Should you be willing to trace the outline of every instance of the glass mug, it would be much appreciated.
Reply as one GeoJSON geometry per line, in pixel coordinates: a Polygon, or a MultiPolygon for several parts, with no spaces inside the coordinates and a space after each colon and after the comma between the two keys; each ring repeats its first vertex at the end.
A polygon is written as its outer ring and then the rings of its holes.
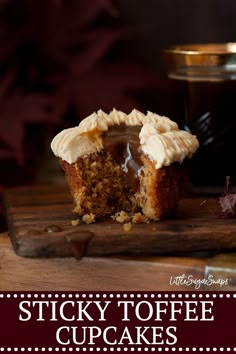
{"type": "Polygon", "coordinates": [[[236,69],[236,43],[226,43],[224,44],[197,44],[183,45],[167,48],[163,50],[164,59],[167,69],[169,82],[175,93],[176,106],[176,111],[173,115],[176,119],[180,127],[194,134],[198,137],[200,143],[200,147],[192,160],[190,175],[191,184],[197,186],[224,186],[226,176],[230,176],[231,184],[236,184],[236,69]]]}

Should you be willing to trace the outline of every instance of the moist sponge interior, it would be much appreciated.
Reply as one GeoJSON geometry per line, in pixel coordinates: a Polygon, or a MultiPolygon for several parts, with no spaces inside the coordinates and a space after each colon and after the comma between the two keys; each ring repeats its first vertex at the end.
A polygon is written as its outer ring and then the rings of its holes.
{"type": "Polygon", "coordinates": [[[65,161],[61,160],[61,165],[63,169],[70,188],[74,203],[74,211],[81,216],[88,214],[92,214],[97,218],[112,216],[117,212],[124,211],[130,213],[136,213],[141,211],[144,216],[150,220],[158,220],[173,214],[177,207],[179,196],[179,177],[175,165],[156,169],[153,162],[144,155],[140,154],[143,165],[139,177],[139,189],[135,193],[130,186],[128,180],[127,175],[122,168],[112,157],[108,151],[103,150],[97,153],[94,153],[81,157],[73,164],[69,164],[65,161]]]}
{"type": "Polygon", "coordinates": [[[78,159],[74,164],[70,165],[66,161],[61,161],[62,168],[63,168],[74,199],[74,211],[81,215],[88,213],[92,213],[97,217],[104,217],[109,216],[118,211],[123,210],[129,212],[132,210],[134,203],[134,195],[130,187],[126,178],[126,174],[118,163],[113,160],[109,152],[102,150],[101,152],[90,154],[78,159]]]}

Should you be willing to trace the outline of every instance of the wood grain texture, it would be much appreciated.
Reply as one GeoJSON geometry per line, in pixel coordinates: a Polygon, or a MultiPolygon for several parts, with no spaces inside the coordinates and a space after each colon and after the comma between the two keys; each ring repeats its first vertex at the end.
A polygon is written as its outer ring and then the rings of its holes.
{"type": "Polygon", "coordinates": [[[73,258],[36,258],[20,257],[16,255],[12,248],[11,242],[7,234],[0,234],[0,291],[196,291],[194,282],[188,286],[184,284],[171,284],[171,279],[184,275],[186,277],[191,276],[193,280],[206,279],[208,275],[213,275],[215,279],[223,278],[229,278],[228,284],[222,287],[218,285],[207,286],[203,284],[198,290],[217,291],[236,291],[236,254],[223,254],[213,257],[166,257],[162,256],[152,257],[131,256],[129,257],[104,257],[94,258],[84,257],[80,262],[73,258]]]}
{"type": "Polygon", "coordinates": [[[207,263],[205,267],[205,278],[212,277],[215,281],[211,284],[210,289],[212,291],[219,290],[219,285],[216,280],[223,279],[227,279],[227,283],[226,286],[221,286],[222,291],[223,290],[236,290],[236,254],[234,253],[230,253],[226,254],[220,254],[216,256],[209,259],[208,259],[207,263]]]}
{"type": "Polygon", "coordinates": [[[8,191],[5,197],[10,237],[15,251],[19,255],[33,257],[67,257],[71,256],[79,258],[83,256],[92,257],[118,255],[171,255],[183,254],[188,255],[189,252],[204,251],[219,252],[236,249],[236,219],[220,219],[216,216],[219,212],[217,199],[190,198],[181,200],[178,213],[174,219],[157,222],[151,222],[147,224],[134,224],[129,232],[125,232],[122,224],[109,219],[87,225],[72,226],[70,222],[78,217],[72,211],[71,198],[67,186],[37,186],[16,188],[8,191]]]}
{"type": "Polygon", "coordinates": [[[7,234],[0,234],[0,291],[59,291],[131,291],[194,290],[194,285],[187,287],[183,285],[178,286],[170,283],[170,278],[184,274],[191,274],[198,279],[204,277],[204,270],[205,260],[194,257],[191,258],[183,257],[116,257],[118,258],[108,257],[91,258],[85,257],[79,262],[74,258],[30,258],[17,256],[13,250],[10,240],[7,234]]]}

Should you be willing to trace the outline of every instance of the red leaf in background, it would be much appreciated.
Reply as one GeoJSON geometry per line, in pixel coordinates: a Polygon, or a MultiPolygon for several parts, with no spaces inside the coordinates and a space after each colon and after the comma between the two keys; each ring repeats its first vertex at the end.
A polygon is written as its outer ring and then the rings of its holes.
{"type": "Polygon", "coordinates": [[[68,112],[73,112],[74,116],[71,121],[77,122],[92,111],[101,108],[108,111],[114,107],[128,111],[135,107],[138,108],[138,102],[135,96],[136,92],[154,87],[158,79],[152,74],[134,63],[128,62],[123,51],[114,53],[115,46],[121,41],[134,34],[134,30],[121,25],[117,17],[119,13],[110,0],[34,0],[23,0],[19,2],[8,0],[0,9],[0,72],[5,70],[5,74],[0,81],[0,155],[4,158],[13,154],[17,160],[22,162],[25,156],[24,143],[28,126],[34,124],[43,124],[46,132],[49,126],[61,128],[67,126],[67,120],[68,112]]]}
{"type": "Polygon", "coordinates": [[[23,39],[28,38],[29,32],[29,30],[25,28],[20,29],[15,33],[14,33],[9,38],[9,35],[5,29],[5,28],[0,27],[0,34],[1,32],[0,43],[1,48],[0,55],[0,63],[3,61],[8,59],[10,55],[12,55],[14,52],[19,43],[23,39]]]}
{"type": "Polygon", "coordinates": [[[93,0],[82,0],[84,1],[73,0],[69,2],[64,0],[60,1],[44,0],[33,2],[29,0],[28,3],[31,21],[31,24],[35,38],[43,52],[61,63],[70,59],[70,53],[67,51],[80,43],[81,35],[88,32],[91,24],[105,12],[115,17],[118,13],[110,0],[96,0],[96,4],[93,0]],[[41,25],[43,17],[43,26],[41,25]]]}
{"type": "Polygon", "coordinates": [[[91,70],[95,65],[99,65],[99,61],[101,61],[115,43],[123,38],[127,38],[130,34],[128,29],[119,28],[115,29],[100,28],[100,29],[88,32],[81,35],[80,44],[81,48],[78,54],[76,54],[71,58],[71,62],[70,69],[73,65],[73,71],[77,73],[77,75],[81,73],[83,75],[87,71],[91,70]]]}
{"type": "Polygon", "coordinates": [[[4,77],[1,78],[0,83],[0,105],[2,105],[4,101],[4,98],[5,94],[9,92],[13,83],[16,72],[15,70],[11,68],[8,72],[5,73],[4,77]]]}
{"type": "Polygon", "coordinates": [[[222,197],[219,198],[219,202],[221,207],[221,212],[220,216],[223,218],[236,218],[236,193],[231,193],[229,192],[230,184],[230,178],[228,175],[226,178],[226,184],[225,191],[222,197]]]}
{"type": "Polygon", "coordinates": [[[50,124],[59,124],[59,117],[54,114],[50,97],[37,94],[27,94],[15,91],[10,97],[5,97],[4,103],[0,106],[0,114],[1,118],[0,123],[0,138],[7,144],[9,149],[13,152],[18,160],[22,163],[23,160],[22,149],[24,137],[25,126],[29,123],[38,123],[38,122],[47,124],[50,120],[50,124]]]}

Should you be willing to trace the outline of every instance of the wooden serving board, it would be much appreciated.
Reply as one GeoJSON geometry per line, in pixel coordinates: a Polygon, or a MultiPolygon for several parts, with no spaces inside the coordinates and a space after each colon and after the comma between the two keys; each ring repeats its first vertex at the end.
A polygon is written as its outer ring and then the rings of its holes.
{"type": "Polygon", "coordinates": [[[236,219],[222,219],[218,218],[219,208],[217,198],[193,197],[183,199],[180,203],[178,212],[175,218],[157,222],[151,222],[147,224],[133,224],[131,230],[127,232],[123,230],[123,225],[110,219],[103,220],[89,225],[83,223],[73,227],[71,221],[77,219],[76,215],[72,213],[72,207],[71,198],[66,185],[51,186],[34,186],[22,187],[8,190],[5,196],[5,200],[10,238],[15,251],[19,256],[38,257],[68,257],[72,256],[78,258],[85,256],[137,255],[152,255],[163,254],[167,255],[186,254],[192,252],[204,251],[221,252],[236,249],[236,219]]]}

